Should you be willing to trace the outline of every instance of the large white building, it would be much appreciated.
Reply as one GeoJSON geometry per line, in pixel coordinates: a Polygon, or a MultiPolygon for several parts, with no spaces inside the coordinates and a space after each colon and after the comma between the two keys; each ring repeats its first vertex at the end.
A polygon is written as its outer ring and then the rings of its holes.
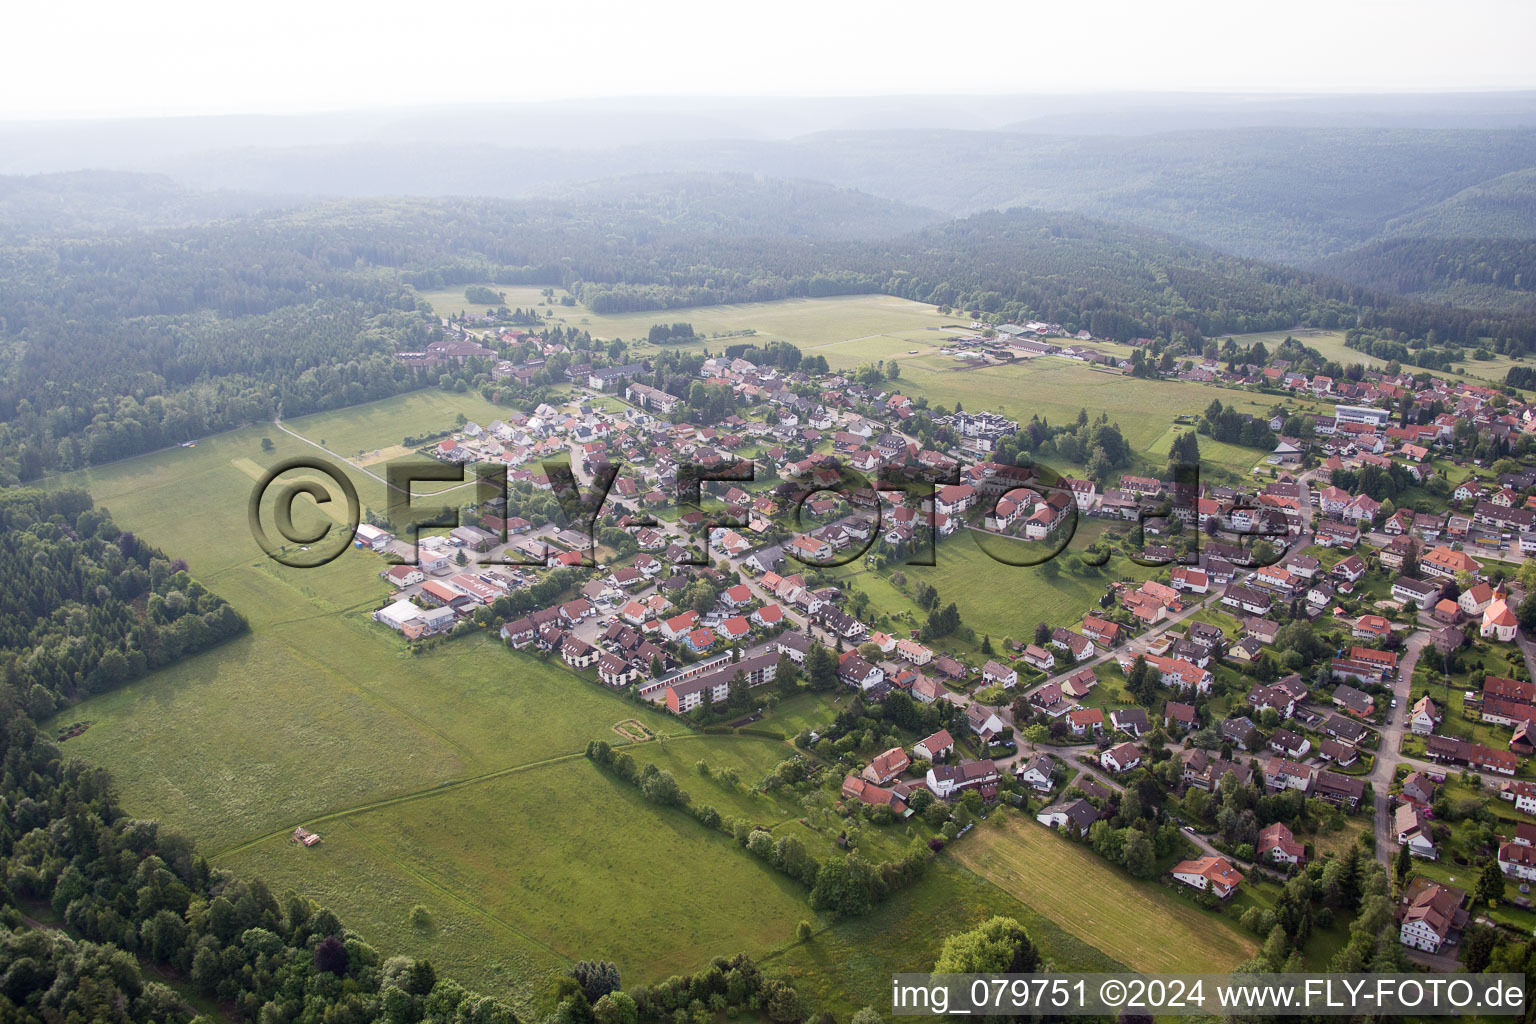
{"type": "Polygon", "coordinates": [[[1389,421],[1391,414],[1389,410],[1366,406],[1350,406],[1340,405],[1335,408],[1336,423],[1354,423],[1375,426],[1383,426],[1389,421]]]}

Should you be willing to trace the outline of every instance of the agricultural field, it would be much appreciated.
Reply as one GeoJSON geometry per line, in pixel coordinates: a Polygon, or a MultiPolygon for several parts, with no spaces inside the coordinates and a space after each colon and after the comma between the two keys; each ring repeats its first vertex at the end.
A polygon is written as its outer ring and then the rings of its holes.
{"type": "Polygon", "coordinates": [[[1031,821],[1010,817],[978,826],[975,835],[956,847],[956,858],[1071,933],[1134,970],[1142,973],[1225,970],[1248,959],[1258,948],[1254,938],[1223,918],[1215,918],[1153,883],[1138,882],[1109,865],[1088,850],[1031,821]]]}

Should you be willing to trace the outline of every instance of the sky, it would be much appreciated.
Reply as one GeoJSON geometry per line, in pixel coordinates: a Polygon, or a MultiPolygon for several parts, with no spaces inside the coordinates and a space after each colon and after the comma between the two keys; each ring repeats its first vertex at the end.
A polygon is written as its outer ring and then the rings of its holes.
{"type": "Polygon", "coordinates": [[[9,45],[0,67],[0,120],[229,113],[276,113],[623,96],[838,96],[1132,91],[1285,92],[1369,92],[1536,89],[1536,62],[1528,58],[1536,33],[1536,3],[1526,0],[1290,0],[1283,4],[1170,0],[1072,0],[1068,2],[949,0],[775,0],[755,4],[691,0],[563,0],[535,5],[521,1],[277,0],[241,4],[188,0],[88,1],[83,4],[15,4],[5,13],[9,45]]]}

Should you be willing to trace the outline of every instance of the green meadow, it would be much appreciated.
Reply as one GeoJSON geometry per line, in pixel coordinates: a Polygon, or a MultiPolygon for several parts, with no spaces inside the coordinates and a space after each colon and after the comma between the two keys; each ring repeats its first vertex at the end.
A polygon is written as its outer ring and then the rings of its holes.
{"type": "Polygon", "coordinates": [[[893,565],[882,573],[857,562],[831,573],[843,584],[869,594],[874,608],[887,612],[906,613],[918,624],[927,617],[911,597],[916,581],[925,581],[937,589],[941,603],[955,602],[963,623],[997,642],[1008,635],[1022,642],[1032,635],[1036,623],[1073,627],[1080,622],[1084,611],[1094,607],[1112,580],[1141,580],[1155,575],[1158,570],[1139,565],[1117,553],[1101,568],[1079,576],[1069,568],[1070,558],[1106,532],[1106,522],[1082,520],[1074,537],[1053,562],[1059,572],[1053,577],[1039,566],[1017,566],[998,561],[981,548],[970,531],[962,531],[938,543],[931,566],[893,565]],[[890,578],[893,571],[906,575],[905,589],[898,589],[890,578]]]}
{"type": "Polygon", "coordinates": [[[1179,899],[1155,883],[1135,881],[1082,846],[1034,822],[1010,819],[977,827],[976,842],[957,845],[958,860],[1006,890],[1073,935],[1091,943],[1135,972],[1168,973],[1230,969],[1252,956],[1257,949],[1256,941],[1233,924],[1205,913],[1190,901],[1179,899]]]}
{"type": "MultiPolygon", "coordinates": [[[[1380,369],[1386,367],[1386,361],[1349,348],[1345,344],[1345,332],[1305,329],[1292,331],[1266,332],[1234,336],[1237,342],[1246,346],[1262,341],[1271,352],[1288,336],[1294,337],[1303,344],[1316,350],[1326,358],[1335,360],[1342,364],[1359,363],[1368,367],[1380,369]]],[[[1492,360],[1478,360],[1470,358],[1453,366],[1451,372],[1429,371],[1438,376],[1454,379],[1458,376],[1478,378],[1487,382],[1503,384],[1509,368],[1523,363],[1506,356],[1496,355],[1492,360]]],[[[1422,372],[1416,367],[1404,367],[1411,372],[1422,372]]]]}

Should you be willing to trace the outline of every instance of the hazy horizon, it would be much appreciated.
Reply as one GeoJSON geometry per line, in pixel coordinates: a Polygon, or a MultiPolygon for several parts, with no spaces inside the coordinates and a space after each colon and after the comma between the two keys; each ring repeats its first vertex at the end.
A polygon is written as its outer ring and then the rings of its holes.
{"type": "Polygon", "coordinates": [[[1200,94],[1378,94],[1496,92],[1536,88],[1536,71],[1525,52],[1536,33],[1536,6],[1508,0],[1471,0],[1450,13],[1429,2],[1341,4],[1301,0],[1256,31],[1242,8],[1193,0],[1156,7],[1112,0],[1064,9],[976,2],[948,6],[939,19],[931,6],[903,0],[872,10],[790,0],[772,9],[725,9],[696,0],[643,8],[607,0],[575,0],[552,13],[473,0],[433,10],[430,23],[414,5],[350,1],[319,6],[279,0],[257,16],[182,0],[154,0],[151,4],[97,9],[21,8],[12,14],[14,38],[68,43],[16,48],[0,70],[0,121],[34,121],[225,114],[296,114],[461,104],[584,100],[605,97],[884,97],[912,95],[915,80],[926,95],[1096,94],[1150,90],[1200,94]]]}

